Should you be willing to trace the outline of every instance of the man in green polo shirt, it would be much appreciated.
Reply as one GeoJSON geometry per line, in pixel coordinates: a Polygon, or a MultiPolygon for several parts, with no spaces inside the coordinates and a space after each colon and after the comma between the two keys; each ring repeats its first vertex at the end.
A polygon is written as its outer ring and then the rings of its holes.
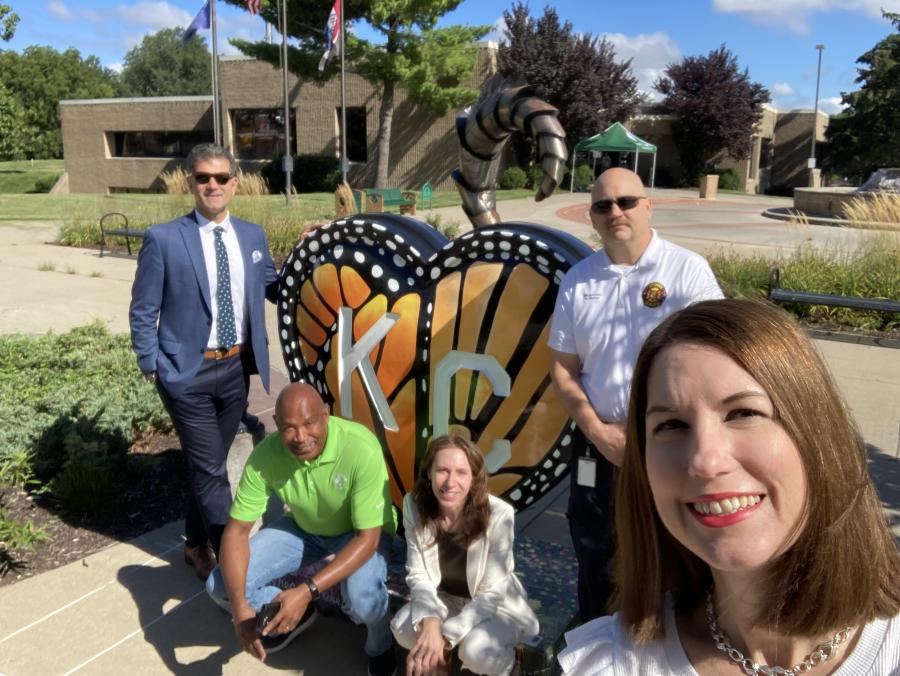
{"type": "Polygon", "coordinates": [[[362,425],[332,416],[314,388],[296,382],[283,389],[276,402],[275,419],[278,430],[255,447],[245,467],[222,539],[220,565],[207,580],[207,591],[218,604],[231,611],[237,637],[243,649],[262,660],[285,646],[315,618],[312,602],[323,591],[340,583],[346,611],[353,620],[367,627],[365,651],[369,659],[369,674],[392,674],[395,667],[386,584],[387,562],[396,525],[382,449],[376,437],[362,425]],[[328,565],[295,588],[283,591],[272,582],[330,554],[336,555],[328,565]],[[291,512],[250,538],[253,523],[264,513],[270,494],[276,493],[291,512]],[[281,604],[260,635],[257,631],[257,614],[271,601],[281,604]]]}

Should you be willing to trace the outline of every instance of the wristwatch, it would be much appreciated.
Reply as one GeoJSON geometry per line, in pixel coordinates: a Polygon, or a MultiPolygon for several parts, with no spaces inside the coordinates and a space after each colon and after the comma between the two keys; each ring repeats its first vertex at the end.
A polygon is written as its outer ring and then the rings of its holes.
{"type": "Polygon", "coordinates": [[[317,586],[311,577],[308,577],[303,580],[303,584],[307,586],[310,592],[311,597],[311,601],[315,601],[319,598],[320,594],[319,590],[317,586]]]}

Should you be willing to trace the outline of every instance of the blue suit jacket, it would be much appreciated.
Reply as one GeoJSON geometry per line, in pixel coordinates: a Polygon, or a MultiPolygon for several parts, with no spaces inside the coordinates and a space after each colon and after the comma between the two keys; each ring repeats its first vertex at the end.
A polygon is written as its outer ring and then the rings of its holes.
{"type": "MultiPolygon", "coordinates": [[[[171,222],[150,226],[139,255],[129,314],[132,342],[139,368],[145,372],[156,371],[160,382],[174,399],[179,397],[199,370],[210,334],[212,317],[209,284],[195,211],[171,222]]],[[[268,341],[264,324],[265,298],[275,302],[277,290],[277,276],[264,232],[260,226],[231,217],[243,257],[244,268],[245,310],[248,314],[249,338],[257,371],[267,392],[269,385],[268,341]]]]}

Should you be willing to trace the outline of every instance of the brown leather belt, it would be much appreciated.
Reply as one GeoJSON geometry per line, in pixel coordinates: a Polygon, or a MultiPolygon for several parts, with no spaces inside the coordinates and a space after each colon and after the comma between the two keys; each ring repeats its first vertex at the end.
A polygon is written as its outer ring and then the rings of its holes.
{"type": "Polygon", "coordinates": [[[220,348],[204,351],[204,358],[208,359],[219,360],[226,359],[237,355],[243,350],[243,344],[237,344],[229,348],[220,348]]]}

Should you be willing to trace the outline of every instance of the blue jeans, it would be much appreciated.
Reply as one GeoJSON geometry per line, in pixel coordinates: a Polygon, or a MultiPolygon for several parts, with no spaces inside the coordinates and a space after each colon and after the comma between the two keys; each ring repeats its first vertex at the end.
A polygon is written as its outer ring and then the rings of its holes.
{"type": "MultiPolygon", "coordinates": [[[[286,514],[273,524],[261,530],[250,539],[250,557],[246,580],[246,595],[249,605],[258,613],[264,604],[272,601],[282,590],[272,582],[330,554],[336,554],[353,538],[353,532],[327,537],[305,533],[296,524],[290,514],[286,514]]],[[[391,550],[391,536],[382,532],[378,548],[371,558],[340,584],[344,611],[356,624],[363,624],[368,628],[364,652],[369,656],[380,655],[390,648],[392,639],[389,623],[389,603],[386,584],[387,564],[391,550]]],[[[216,603],[230,612],[230,606],[220,568],[217,567],[206,582],[207,592],[216,603]]]]}

